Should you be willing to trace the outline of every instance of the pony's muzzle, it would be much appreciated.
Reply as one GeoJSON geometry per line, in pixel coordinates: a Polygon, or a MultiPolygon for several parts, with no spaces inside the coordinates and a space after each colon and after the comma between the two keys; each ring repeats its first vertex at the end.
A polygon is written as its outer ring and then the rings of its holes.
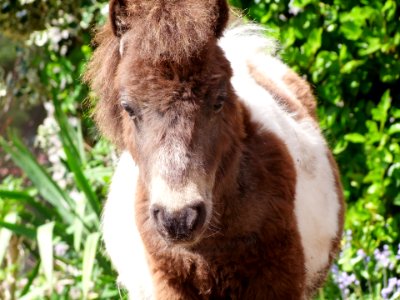
{"type": "Polygon", "coordinates": [[[171,242],[187,242],[193,240],[204,224],[206,217],[206,209],[204,203],[197,203],[195,204],[186,206],[178,211],[168,212],[165,207],[157,205],[152,205],[150,211],[152,218],[155,223],[158,232],[167,240],[171,242]]]}

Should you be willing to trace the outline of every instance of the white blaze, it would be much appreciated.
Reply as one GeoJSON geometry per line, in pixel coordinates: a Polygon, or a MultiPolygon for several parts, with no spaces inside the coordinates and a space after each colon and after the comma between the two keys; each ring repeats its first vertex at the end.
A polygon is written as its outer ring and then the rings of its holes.
{"type": "Polygon", "coordinates": [[[150,192],[150,200],[151,204],[155,204],[161,206],[171,213],[178,211],[189,205],[204,201],[206,207],[206,211],[209,211],[211,204],[211,193],[204,183],[201,177],[193,178],[197,181],[189,181],[184,185],[177,188],[171,187],[161,176],[156,176],[151,179],[150,192]]]}

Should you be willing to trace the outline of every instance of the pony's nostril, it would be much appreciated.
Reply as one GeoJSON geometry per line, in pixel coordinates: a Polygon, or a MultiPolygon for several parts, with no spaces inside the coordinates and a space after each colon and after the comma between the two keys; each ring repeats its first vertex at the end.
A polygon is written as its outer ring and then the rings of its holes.
{"type": "Polygon", "coordinates": [[[161,235],[169,239],[177,241],[180,240],[188,240],[192,239],[195,233],[198,229],[202,227],[205,221],[205,205],[202,203],[198,204],[187,206],[179,210],[180,211],[168,212],[165,208],[155,205],[153,205],[150,209],[151,216],[155,224],[157,229],[161,235]]]}
{"type": "Polygon", "coordinates": [[[162,208],[156,205],[153,205],[150,209],[151,216],[153,217],[156,222],[160,221],[159,220],[159,216],[162,209],[162,208]]]}
{"type": "Polygon", "coordinates": [[[202,226],[205,220],[205,206],[203,203],[201,203],[187,207],[186,212],[186,225],[188,229],[188,230],[192,231],[202,226]]]}
{"type": "Polygon", "coordinates": [[[188,208],[186,212],[186,224],[188,229],[190,230],[194,228],[197,222],[198,218],[198,213],[197,209],[193,208],[188,208]]]}

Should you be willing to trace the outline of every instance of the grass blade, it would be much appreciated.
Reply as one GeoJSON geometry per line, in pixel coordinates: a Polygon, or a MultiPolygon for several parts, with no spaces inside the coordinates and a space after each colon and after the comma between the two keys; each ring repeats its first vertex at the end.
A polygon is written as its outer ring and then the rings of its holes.
{"type": "Polygon", "coordinates": [[[39,271],[40,266],[40,262],[37,262],[35,266],[32,270],[27,277],[28,280],[21,293],[20,296],[21,297],[28,293],[30,288],[31,287],[34,280],[37,276],[39,271]]]}
{"type": "Polygon", "coordinates": [[[41,286],[34,288],[33,290],[26,294],[24,296],[19,298],[18,300],[34,300],[43,299],[47,299],[49,298],[45,298],[44,295],[46,291],[45,287],[41,286]]]}
{"type": "Polygon", "coordinates": [[[53,283],[53,235],[54,221],[41,226],[37,230],[37,238],[42,268],[44,272],[47,281],[50,289],[52,289],[53,283]]]}
{"type": "Polygon", "coordinates": [[[15,200],[23,203],[26,204],[34,209],[44,217],[50,219],[54,218],[55,217],[59,218],[60,217],[58,213],[58,211],[52,210],[47,207],[43,205],[38,201],[36,201],[34,197],[25,192],[16,191],[0,190],[0,198],[15,200]]]}
{"type": "Polygon", "coordinates": [[[5,228],[17,235],[23,236],[29,239],[35,239],[36,235],[36,230],[34,229],[23,226],[24,225],[15,224],[8,222],[0,221],[0,228],[5,228]]]}
{"type": "MultiPolygon", "coordinates": [[[[80,154],[82,152],[78,150],[79,146],[75,145],[72,138],[70,133],[72,129],[69,124],[65,115],[55,101],[54,105],[55,107],[55,113],[57,121],[60,127],[60,135],[59,135],[63,145],[63,148],[67,158],[67,163],[74,175],[76,183],[81,191],[84,193],[91,207],[98,217],[99,219],[101,210],[99,199],[89,183],[82,170],[82,161],[83,159],[80,154]]],[[[81,138],[77,138],[78,140],[81,138]]]]}
{"type": "Polygon", "coordinates": [[[82,275],[82,287],[83,299],[87,299],[88,294],[90,287],[91,278],[97,249],[97,247],[100,235],[99,233],[93,233],[88,236],[88,237],[85,244],[83,260],[82,275]]]}
{"type": "MultiPolygon", "coordinates": [[[[0,266],[1,266],[7,250],[12,235],[12,231],[9,230],[5,228],[0,228],[0,266]]],[[[17,214],[13,212],[11,212],[5,216],[4,221],[11,224],[16,223],[17,219],[17,214]]]]}
{"type": "MultiPolygon", "coordinates": [[[[54,231],[55,234],[61,237],[64,241],[68,242],[72,242],[72,237],[67,233],[63,225],[62,219],[57,210],[46,206],[41,203],[40,200],[33,197],[25,192],[2,190],[0,190],[0,199],[5,199],[14,201],[18,201],[26,205],[25,207],[33,208],[37,214],[32,214],[37,222],[30,223],[31,227],[37,226],[37,223],[42,224],[47,221],[54,220],[56,221],[54,231]]],[[[86,228],[82,222],[83,214],[80,214],[80,217],[75,217],[74,223],[80,223],[83,232],[86,228]]],[[[30,218],[32,215],[29,209],[30,218]]],[[[20,216],[23,218],[23,214],[20,216]]],[[[13,221],[8,223],[14,223],[13,221]]],[[[24,219],[27,220],[28,218],[24,219]]]]}
{"type": "MultiPolygon", "coordinates": [[[[79,218],[76,218],[73,226],[74,228],[73,233],[74,247],[75,251],[79,252],[81,248],[82,241],[82,237],[84,232],[83,230],[83,226],[82,222],[80,222],[79,218]]],[[[77,208],[76,206],[77,214],[82,218],[84,217],[85,211],[86,203],[83,199],[79,199],[77,202],[77,208]]]]}
{"type": "Polygon", "coordinates": [[[58,185],[53,181],[48,173],[38,164],[36,160],[18,137],[12,134],[11,133],[12,145],[8,144],[4,139],[0,137],[0,144],[7,153],[11,155],[11,157],[15,164],[19,166],[25,173],[36,187],[45,200],[46,200],[56,208],[58,212],[68,223],[72,223],[73,217],[71,210],[72,201],[58,185]]]}

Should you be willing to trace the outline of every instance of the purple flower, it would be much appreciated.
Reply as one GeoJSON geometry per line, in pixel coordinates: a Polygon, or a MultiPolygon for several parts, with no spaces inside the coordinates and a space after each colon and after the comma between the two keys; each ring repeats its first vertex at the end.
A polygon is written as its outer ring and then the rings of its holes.
{"type": "Polygon", "coordinates": [[[331,270],[334,276],[337,276],[339,273],[339,269],[337,265],[335,263],[331,268],[331,270]]]}
{"type": "Polygon", "coordinates": [[[344,294],[344,295],[348,295],[349,291],[349,287],[353,285],[354,284],[359,286],[359,282],[356,277],[355,274],[349,274],[345,272],[339,272],[339,271],[336,265],[335,264],[332,268],[333,278],[335,282],[339,288],[344,294]]]}
{"type": "Polygon", "coordinates": [[[390,278],[388,281],[388,286],[382,289],[381,291],[381,295],[383,298],[384,299],[389,299],[389,297],[394,291],[395,293],[395,288],[399,289],[399,284],[400,280],[396,278],[390,278]]]}
{"type": "Polygon", "coordinates": [[[358,249],[357,252],[357,257],[363,260],[364,260],[365,263],[369,263],[370,262],[370,258],[363,249],[358,249]]]}
{"type": "Polygon", "coordinates": [[[389,296],[391,292],[388,288],[383,288],[381,291],[381,295],[383,299],[389,299],[389,296]]]}
{"type": "Polygon", "coordinates": [[[377,261],[378,265],[379,266],[383,268],[387,268],[389,267],[391,263],[389,259],[390,257],[390,251],[388,245],[384,245],[384,247],[382,251],[381,251],[378,249],[375,250],[374,253],[375,260],[377,261]]]}
{"type": "Polygon", "coordinates": [[[388,287],[391,287],[393,289],[397,284],[398,279],[396,278],[390,278],[388,281],[388,287]]]}
{"type": "Polygon", "coordinates": [[[357,249],[357,256],[361,258],[362,259],[364,259],[366,256],[366,254],[364,250],[363,249],[359,249],[358,251],[357,249]]]}
{"type": "Polygon", "coordinates": [[[61,257],[65,255],[69,249],[69,246],[67,244],[63,243],[59,243],[54,246],[54,251],[56,256],[60,256],[61,257]]]}

